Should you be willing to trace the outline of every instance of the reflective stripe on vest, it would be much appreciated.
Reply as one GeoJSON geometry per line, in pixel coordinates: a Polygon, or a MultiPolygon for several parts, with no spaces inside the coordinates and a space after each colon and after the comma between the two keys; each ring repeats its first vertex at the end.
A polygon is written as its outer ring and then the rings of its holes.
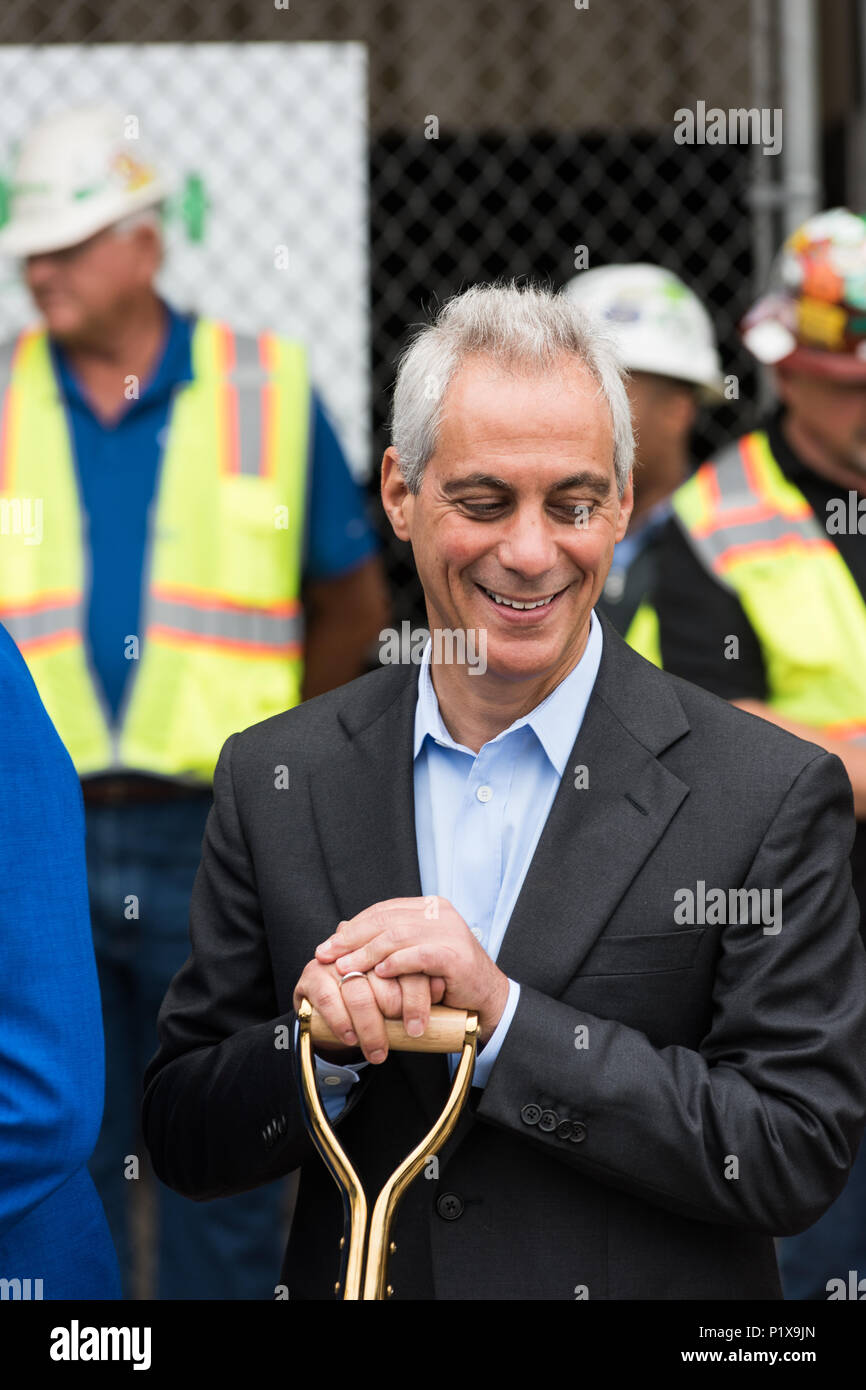
{"type": "Polygon", "coordinates": [[[822,729],[831,737],[866,743],[866,604],[847,565],[802,493],[787,479],[772,454],[766,434],[762,430],[743,437],[702,468],[673,495],[674,510],[695,553],[706,569],[736,594],[760,642],[768,684],[767,703],[787,718],[822,729]]]}
{"type": "Polygon", "coordinates": [[[149,526],[139,633],[126,635],[127,656],[135,662],[115,726],[89,662],[86,628],[87,565],[78,485],[64,410],[44,333],[32,330],[0,350],[0,387],[3,391],[0,433],[0,617],[26,657],[43,700],[81,775],[124,767],[195,781],[207,781],[227,735],[299,702],[303,670],[303,624],[300,589],[306,502],[310,391],[304,351],[299,345],[266,333],[257,339],[239,337],[223,324],[199,319],[192,337],[193,379],[175,393],[149,526]],[[43,534],[22,523],[38,511],[43,534]]]}

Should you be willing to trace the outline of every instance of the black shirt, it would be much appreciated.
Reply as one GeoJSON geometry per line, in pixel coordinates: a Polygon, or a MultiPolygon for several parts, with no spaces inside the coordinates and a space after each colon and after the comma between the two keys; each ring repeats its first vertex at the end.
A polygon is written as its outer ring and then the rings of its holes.
{"type": "MultiPolygon", "coordinates": [[[[760,643],[737,596],[714,579],[695,555],[679,524],[673,519],[664,528],[656,554],[654,605],[658,614],[663,668],[729,700],[746,699],[766,700],[769,693],[760,643]],[[726,641],[733,634],[740,640],[737,660],[725,657],[726,641]]],[[[828,500],[842,496],[847,501],[847,490],[811,471],[794,453],[781,432],[781,409],[764,425],[773,455],[784,474],[806,498],[820,523],[826,523],[828,500]]],[[[831,536],[866,601],[866,537],[855,533],[831,536]]],[[[854,883],[866,924],[866,821],[860,821],[851,860],[854,883]]]]}

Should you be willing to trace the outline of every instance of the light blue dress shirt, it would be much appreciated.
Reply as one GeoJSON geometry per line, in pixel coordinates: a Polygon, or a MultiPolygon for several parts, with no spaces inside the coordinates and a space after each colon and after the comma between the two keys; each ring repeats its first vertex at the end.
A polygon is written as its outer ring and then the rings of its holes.
{"type": "MultiPolygon", "coordinates": [[[[414,796],[417,850],[423,896],[438,896],[452,903],[494,962],[579,731],[598,671],[602,653],[602,628],[592,611],[589,637],[581,660],[540,705],[483,745],[477,754],[453,740],[442,720],[430,670],[431,643],[428,639],[420,664],[414,735],[414,796]]],[[[331,1121],[337,1117],[364,1061],[343,1068],[316,1058],[319,1090],[331,1121]]],[[[520,984],[509,979],[509,996],[498,1026],[477,1057],[472,1085],[485,1086],[519,1002],[520,984]]]]}

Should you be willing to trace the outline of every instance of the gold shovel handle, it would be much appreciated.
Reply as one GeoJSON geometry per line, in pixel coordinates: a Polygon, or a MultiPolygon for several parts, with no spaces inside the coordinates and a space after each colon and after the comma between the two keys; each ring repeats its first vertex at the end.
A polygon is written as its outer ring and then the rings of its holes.
{"type": "MultiPolygon", "coordinates": [[[[420,1037],[413,1037],[406,1033],[401,1019],[386,1020],[386,1032],[389,1049],[397,1051],[437,1053],[461,1053],[465,1040],[468,1014],[466,1010],[452,1008],[435,1004],[431,1009],[428,1027],[420,1037]]],[[[313,1009],[310,1023],[313,1046],[345,1047],[345,1043],[334,1034],[317,1011],[313,1009]]]]}
{"type": "Polygon", "coordinates": [[[429,1027],[420,1038],[409,1038],[398,1021],[388,1022],[388,1045],[398,1050],[461,1053],[443,1111],[429,1132],[388,1178],[376,1199],[367,1231],[367,1199],[359,1178],[331,1126],[317,1091],[313,1047],[336,1040],[306,998],[298,1009],[299,1035],[295,1061],[309,1133],[343,1196],[347,1228],[342,1243],[341,1277],[334,1290],[342,1300],[382,1300],[388,1296],[387,1265],[391,1250],[390,1229],[403,1192],[452,1134],[470,1090],[477,1043],[478,1013],[433,1005],[429,1027]]]}

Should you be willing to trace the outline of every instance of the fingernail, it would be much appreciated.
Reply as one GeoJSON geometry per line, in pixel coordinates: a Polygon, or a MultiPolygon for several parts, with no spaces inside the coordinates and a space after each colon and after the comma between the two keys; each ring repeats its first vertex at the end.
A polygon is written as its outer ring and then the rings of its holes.
{"type": "Polygon", "coordinates": [[[344,1039],[349,1045],[353,1046],[357,1044],[357,1037],[353,1030],[349,1030],[343,1034],[344,1039]]]}
{"type": "Polygon", "coordinates": [[[380,1063],[386,1058],[386,1053],[383,1049],[378,1049],[370,1055],[370,1061],[375,1064],[380,1063]]]}
{"type": "Polygon", "coordinates": [[[418,1037],[422,1035],[424,1031],[424,1026],[422,1020],[417,1018],[413,1018],[406,1023],[406,1031],[409,1036],[418,1037]]]}

